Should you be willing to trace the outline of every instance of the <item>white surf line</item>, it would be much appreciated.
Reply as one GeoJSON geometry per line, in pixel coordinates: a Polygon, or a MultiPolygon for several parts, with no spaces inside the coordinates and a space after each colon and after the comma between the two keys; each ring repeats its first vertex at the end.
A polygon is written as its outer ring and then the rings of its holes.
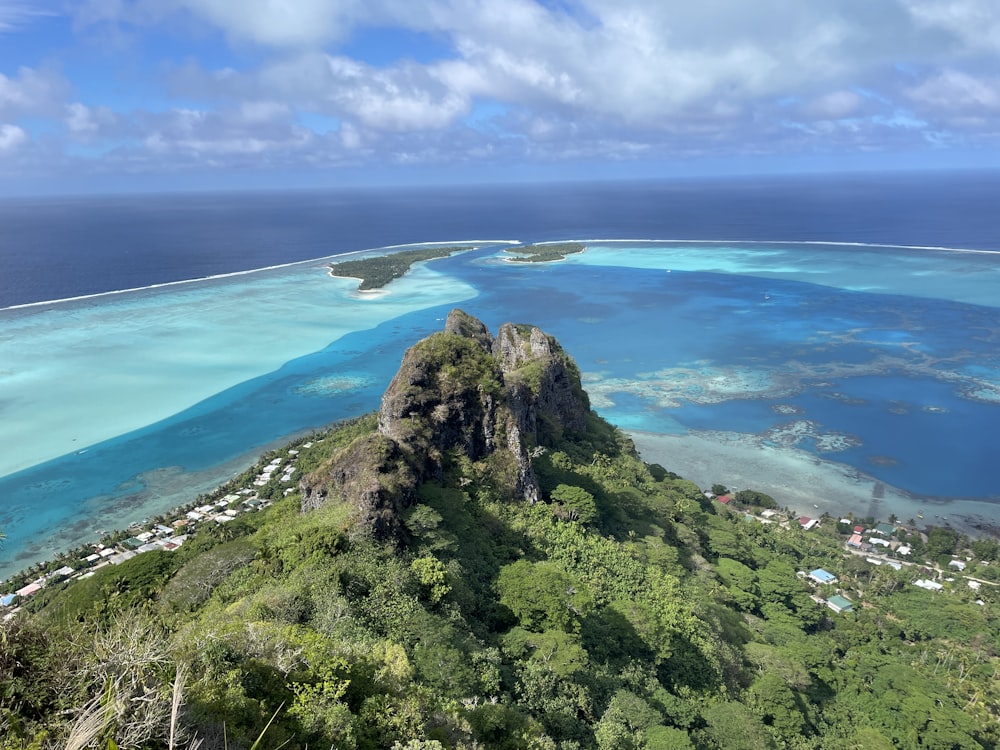
{"type": "Polygon", "coordinates": [[[401,244],[344,252],[316,258],[220,274],[153,284],[145,286],[101,292],[64,298],[26,303],[0,308],[0,312],[67,303],[116,295],[126,294],[202,282],[232,278],[257,273],[325,262],[332,260],[365,253],[413,247],[434,246],[498,244],[517,245],[522,243],[516,240],[459,240],[455,241],[441,241],[401,244]]]}
{"type": "Polygon", "coordinates": [[[632,238],[592,238],[590,239],[571,239],[531,243],[537,245],[575,243],[585,244],[608,243],[630,243],[682,244],[763,245],[809,245],[884,248],[919,250],[929,250],[950,252],[1000,255],[1000,250],[993,250],[936,246],[907,245],[884,243],[874,243],[839,241],[797,240],[741,240],[667,239],[632,238]]]}

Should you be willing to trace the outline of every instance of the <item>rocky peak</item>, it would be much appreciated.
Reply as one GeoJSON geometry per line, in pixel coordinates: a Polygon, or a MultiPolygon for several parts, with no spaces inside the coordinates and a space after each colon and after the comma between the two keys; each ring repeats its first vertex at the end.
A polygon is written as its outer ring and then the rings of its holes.
{"type": "Polygon", "coordinates": [[[302,481],[304,511],[334,499],[355,504],[361,521],[370,525],[381,538],[401,537],[400,512],[414,502],[416,487],[422,481],[443,481],[449,461],[460,456],[481,466],[497,485],[505,487],[511,496],[530,502],[538,501],[539,489],[531,464],[530,453],[536,446],[555,443],[568,431],[585,430],[590,404],[581,386],[578,369],[555,339],[534,326],[503,324],[495,339],[481,321],[458,309],[449,314],[443,331],[418,342],[405,353],[400,368],[381,400],[377,437],[360,438],[302,481]]]}

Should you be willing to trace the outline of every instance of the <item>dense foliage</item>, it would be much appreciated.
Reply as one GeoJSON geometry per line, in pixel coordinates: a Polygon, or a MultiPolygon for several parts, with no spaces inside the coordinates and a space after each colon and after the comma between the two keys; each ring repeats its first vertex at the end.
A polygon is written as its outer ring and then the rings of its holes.
{"type": "MultiPolygon", "coordinates": [[[[545,500],[533,505],[511,501],[490,472],[458,454],[447,459],[441,480],[425,484],[404,519],[411,541],[404,550],[374,542],[340,504],[301,514],[296,493],[240,523],[202,527],[178,552],[146,553],[80,581],[50,588],[33,613],[23,613],[0,628],[0,749],[59,747],[185,748],[201,739],[205,747],[369,748],[635,748],[725,750],[744,748],[995,748],[1000,742],[1000,633],[992,609],[999,599],[991,586],[928,592],[909,585],[919,570],[875,567],[844,551],[834,523],[810,531],[759,522],[707,499],[697,487],[660,467],[643,464],[623,435],[595,417],[586,433],[572,435],[534,457],[545,500]],[[821,566],[837,574],[856,611],[836,614],[811,597],[834,593],[796,574],[821,566]]],[[[303,467],[315,466],[373,424],[369,418],[350,425],[299,453],[303,467]]],[[[932,554],[958,541],[933,533],[925,545],[932,554]]]]}
{"type": "Polygon", "coordinates": [[[522,257],[509,258],[515,262],[544,262],[562,260],[567,255],[582,252],[586,249],[583,243],[562,242],[510,247],[505,249],[506,252],[515,254],[522,257]]]}
{"type": "Polygon", "coordinates": [[[360,278],[359,290],[372,290],[382,288],[392,281],[405,275],[414,263],[446,257],[458,252],[472,248],[464,246],[429,248],[397,252],[381,256],[346,261],[330,264],[330,273],[334,276],[354,278],[360,278]]]}

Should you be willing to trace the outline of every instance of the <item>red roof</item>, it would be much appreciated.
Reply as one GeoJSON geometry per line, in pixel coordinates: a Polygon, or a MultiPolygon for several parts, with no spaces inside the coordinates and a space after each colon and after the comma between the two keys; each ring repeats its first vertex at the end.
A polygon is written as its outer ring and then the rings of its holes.
{"type": "Polygon", "coordinates": [[[853,530],[857,533],[861,534],[864,530],[864,526],[860,525],[856,525],[853,530]]]}
{"type": "Polygon", "coordinates": [[[804,516],[803,516],[798,519],[800,520],[799,521],[800,525],[805,525],[809,523],[812,519],[808,517],[804,516]]]}
{"type": "Polygon", "coordinates": [[[723,504],[727,504],[731,502],[731,497],[728,495],[724,495],[716,498],[719,502],[723,504]]]}

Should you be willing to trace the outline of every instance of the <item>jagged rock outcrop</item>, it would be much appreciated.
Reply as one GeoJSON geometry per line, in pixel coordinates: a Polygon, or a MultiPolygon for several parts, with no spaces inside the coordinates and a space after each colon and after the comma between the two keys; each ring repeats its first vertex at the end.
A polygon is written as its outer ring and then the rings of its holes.
{"type": "Polygon", "coordinates": [[[443,333],[431,335],[408,350],[380,405],[377,434],[358,439],[301,481],[303,511],[335,500],[355,505],[360,522],[372,528],[378,537],[404,540],[400,512],[413,503],[417,486],[421,481],[442,480],[449,462],[461,457],[479,465],[514,496],[530,502],[539,500],[539,488],[531,464],[530,452],[537,446],[554,444],[567,432],[585,430],[590,404],[581,385],[578,369],[554,339],[534,326],[503,324],[495,339],[484,324],[461,310],[450,312],[443,333]]]}

